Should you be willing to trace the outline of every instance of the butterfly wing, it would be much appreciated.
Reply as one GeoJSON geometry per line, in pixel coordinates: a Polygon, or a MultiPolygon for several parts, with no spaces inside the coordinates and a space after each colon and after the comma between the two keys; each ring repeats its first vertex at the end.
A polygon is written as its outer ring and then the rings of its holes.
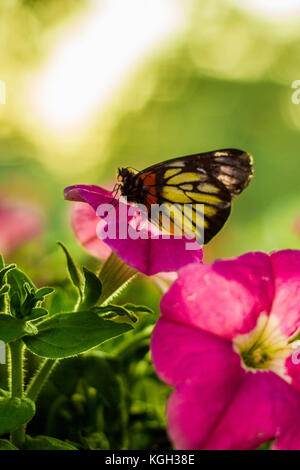
{"type": "Polygon", "coordinates": [[[174,235],[193,237],[201,244],[206,243],[217,234],[226,221],[230,213],[232,198],[241,193],[249,183],[252,176],[252,158],[248,153],[234,149],[226,149],[217,151],[187,156],[166,161],[150,167],[139,173],[139,177],[142,179],[146,195],[143,202],[147,208],[149,220],[166,233],[174,235]],[[153,208],[154,204],[161,206],[153,208]]]}

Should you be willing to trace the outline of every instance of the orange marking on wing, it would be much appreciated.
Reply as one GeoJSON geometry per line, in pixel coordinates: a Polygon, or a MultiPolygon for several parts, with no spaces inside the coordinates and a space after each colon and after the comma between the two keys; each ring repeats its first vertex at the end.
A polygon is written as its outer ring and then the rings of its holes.
{"type": "Polygon", "coordinates": [[[152,203],[153,204],[157,204],[158,202],[158,198],[153,195],[149,194],[149,196],[148,194],[145,200],[145,204],[147,208],[148,212],[150,212],[151,208],[152,203]]]}
{"type": "Polygon", "coordinates": [[[148,190],[149,194],[155,197],[156,197],[157,193],[156,188],[154,187],[150,187],[148,190]]]}
{"type": "Polygon", "coordinates": [[[145,200],[145,204],[147,208],[147,209],[150,213],[152,203],[153,204],[157,204],[158,203],[158,199],[156,195],[156,186],[155,188],[156,180],[156,174],[152,172],[151,172],[141,175],[141,176],[144,186],[150,186],[147,189],[148,194],[145,200]]]}
{"type": "Polygon", "coordinates": [[[143,181],[144,185],[151,185],[151,186],[156,184],[156,177],[155,173],[151,172],[150,173],[146,173],[142,175],[141,176],[141,177],[143,181]]]}

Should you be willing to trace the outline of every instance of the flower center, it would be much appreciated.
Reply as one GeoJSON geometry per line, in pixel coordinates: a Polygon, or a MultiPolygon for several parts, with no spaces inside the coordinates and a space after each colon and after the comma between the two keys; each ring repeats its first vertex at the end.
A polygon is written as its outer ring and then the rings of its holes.
{"type": "Polygon", "coordinates": [[[270,358],[267,351],[260,347],[256,348],[250,348],[250,350],[244,351],[241,352],[241,356],[244,363],[247,367],[252,368],[262,368],[266,367],[266,363],[270,358]]]}
{"type": "Polygon", "coordinates": [[[236,336],[233,341],[234,350],[240,355],[243,368],[249,371],[255,372],[263,370],[269,370],[275,372],[285,380],[290,381],[290,377],[286,374],[285,365],[285,361],[291,354],[293,350],[292,345],[288,343],[288,338],[279,331],[278,319],[271,315],[261,314],[255,327],[252,331],[246,334],[241,334],[236,336]]]}

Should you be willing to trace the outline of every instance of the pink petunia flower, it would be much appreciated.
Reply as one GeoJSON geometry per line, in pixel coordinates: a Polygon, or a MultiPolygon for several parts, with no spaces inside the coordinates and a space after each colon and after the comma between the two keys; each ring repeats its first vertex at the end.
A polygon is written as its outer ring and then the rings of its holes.
{"type": "Polygon", "coordinates": [[[71,218],[72,226],[77,239],[87,252],[99,259],[106,260],[112,252],[111,248],[102,240],[101,240],[97,234],[97,227],[99,223],[99,218],[96,214],[95,210],[90,206],[81,202],[77,202],[72,209],[71,218]]]}
{"type": "Polygon", "coordinates": [[[178,449],[253,449],[271,439],[273,449],[300,449],[300,361],[295,359],[295,353],[291,339],[297,333],[300,326],[300,250],[285,250],[268,255],[260,252],[249,253],[234,259],[218,261],[211,265],[190,265],[180,270],[178,279],[163,297],[161,303],[162,317],[158,320],[152,337],[151,348],[154,365],[161,379],[176,388],[168,401],[167,414],[169,436],[178,449]]]}
{"type": "Polygon", "coordinates": [[[160,272],[170,272],[175,271],[189,263],[201,263],[203,254],[202,249],[186,250],[186,243],[193,243],[185,238],[180,239],[170,238],[162,234],[151,224],[142,217],[140,210],[136,207],[128,204],[122,199],[114,202],[116,211],[110,210],[107,215],[105,211],[99,215],[99,208],[111,205],[113,198],[112,193],[97,186],[85,185],[78,185],[65,188],[65,198],[68,200],[88,203],[90,207],[88,211],[77,206],[72,218],[72,224],[77,237],[89,252],[101,258],[109,254],[103,246],[103,242],[121,258],[124,262],[147,275],[153,275],[160,272]]]}
{"type": "Polygon", "coordinates": [[[21,245],[37,236],[41,232],[42,224],[41,216],[32,207],[22,204],[17,204],[2,197],[0,199],[0,254],[8,255],[21,245]]]}

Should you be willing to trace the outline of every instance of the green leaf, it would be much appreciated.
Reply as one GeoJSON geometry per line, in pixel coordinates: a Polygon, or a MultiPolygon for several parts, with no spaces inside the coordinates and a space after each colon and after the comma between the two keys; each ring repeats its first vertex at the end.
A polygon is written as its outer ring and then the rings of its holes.
{"type": "Polygon", "coordinates": [[[30,287],[27,282],[24,285],[24,289],[26,293],[26,296],[24,301],[21,306],[21,317],[24,318],[26,317],[29,318],[31,314],[32,310],[36,305],[39,300],[35,298],[35,289],[30,287]]]}
{"type": "Polygon", "coordinates": [[[0,312],[5,312],[7,307],[6,308],[6,303],[5,294],[1,295],[0,296],[0,312]]]}
{"type": "Polygon", "coordinates": [[[51,294],[54,290],[54,289],[47,287],[42,288],[37,290],[31,287],[26,283],[23,285],[27,295],[21,307],[22,317],[28,320],[44,315],[48,313],[46,310],[39,307],[45,296],[51,294]],[[38,305],[37,309],[35,307],[38,305]]]}
{"type": "Polygon", "coordinates": [[[9,299],[10,311],[11,315],[18,318],[22,318],[21,305],[21,301],[18,293],[16,292],[12,293],[11,292],[9,299]]]}
{"type": "Polygon", "coordinates": [[[127,303],[122,306],[131,312],[136,313],[147,313],[152,314],[154,313],[152,309],[146,306],[136,305],[131,303],[127,303]]]}
{"type": "Polygon", "coordinates": [[[17,450],[19,449],[15,446],[9,441],[5,439],[0,439],[0,450],[17,450]]]}
{"type": "Polygon", "coordinates": [[[102,284],[98,276],[83,266],[83,271],[85,279],[84,289],[83,294],[83,300],[80,307],[82,309],[87,309],[96,304],[99,299],[101,295],[102,289],[102,284]]]}
{"type": "Polygon", "coordinates": [[[25,424],[30,421],[33,417],[35,413],[35,405],[33,401],[27,398],[22,399],[20,398],[15,397],[11,398],[0,398],[0,435],[2,435],[17,429],[20,425],[25,424]]]}
{"type": "Polygon", "coordinates": [[[0,296],[6,294],[9,290],[10,288],[8,284],[4,284],[0,289],[0,296]]]}
{"type": "Polygon", "coordinates": [[[36,289],[33,283],[30,279],[24,272],[17,268],[10,270],[7,274],[7,282],[11,287],[11,291],[13,292],[17,292],[22,300],[26,297],[26,293],[24,289],[24,284],[28,284],[30,288],[36,290],[36,289]]]}
{"type": "Polygon", "coordinates": [[[16,268],[7,272],[7,282],[10,286],[10,294],[9,298],[10,310],[11,314],[19,318],[23,318],[22,305],[28,297],[28,289],[37,290],[31,280],[27,277],[25,273],[20,270],[16,268]],[[25,286],[27,286],[27,291],[25,287],[25,286]]]}
{"type": "Polygon", "coordinates": [[[26,436],[26,440],[25,444],[23,448],[25,450],[78,450],[75,446],[67,442],[53,437],[40,435],[33,438],[26,436]]]}
{"type": "Polygon", "coordinates": [[[43,300],[45,296],[46,296],[54,292],[54,289],[50,287],[42,287],[44,288],[37,289],[35,293],[35,298],[38,300],[43,300]]]}
{"type": "Polygon", "coordinates": [[[25,335],[33,335],[38,332],[37,328],[29,323],[26,323],[24,320],[18,319],[6,314],[0,313],[0,339],[6,343],[8,343],[24,336],[25,335]]]}
{"type": "Polygon", "coordinates": [[[3,259],[0,254],[0,311],[6,311],[7,306],[6,299],[6,295],[8,292],[10,288],[10,286],[6,284],[6,276],[9,271],[15,268],[15,265],[9,265],[5,267],[5,264],[3,259]]]}
{"type": "Polygon", "coordinates": [[[9,265],[5,267],[0,270],[0,287],[3,282],[6,274],[11,270],[16,268],[16,265],[14,264],[10,264],[12,265],[9,265]]]}
{"type": "Polygon", "coordinates": [[[45,310],[40,308],[41,303],[46,295],[52,294],[53,289],[49,287],[45,287],[37,289],[32,282],[23,272],[18,269],[15,269],[7,274],[7,281],[10,286],[10,294],[9,298],[10,308],[10,313],[14,316],[21,319],[31,320],[47,313],[45,310]]]}
{"type": "Polygon", "coordinates": [[[122,316],[126,315],[131,321],[136,322],[137,318],[136,313],[142,313],[153,314],[153,310],[145,306],[136,305],[131,303],[129,303],[122,305],[116,305],[110,304],[102,306],[96,306],[91,309],[96,312],[103,317],[108,318],[114,318],[117,316],[122,316]]]}
{"type": "Polygon", "coordinates": [[[26,318],[26,320],[34,320],[43,316],[47,315],[48,313],[49,312],[45,309],[40,307],[36,308],[33,308],[31,311],[30,316],[29,314],[26,318]]]}
{"type": "Polygon", "coordinates": [[[48,304],[49,314],[52,315],[63,312],[67,312],[71,311],[78,300],[77,295],[77,290],[75,291],[72,284],[67,282],[61,286],[56,286],[55,291],[51,297],[48,304]]]}
{"type": "Polygon", "coordinates": [[[82,275],[79,269],[75,263],[69,252],[65,246],[62,242],[57,242],[64,252],[66,257],[68,270],[71,280],[75,287],[77,287],[80,293],[82,293],[83,287],[83,280],[82,275]]]}
{"type": "Polygon", "coordinates": [[[110,319],[118,317],[127,316],[131,321],[135,322],[137,321],[137,317],[132,313],[128,310],[122,306],[109,304],[110,305],[99,306],[93,307],[92,310],[96,313],[105,318],[110,318],[110,319]]]}
{"type": "Polygon", "coordinates": [[[37,325],[39,332],[35,337],[24,337],[23,340],[28,348],[34,353],[40,356],[50,358],[64,358],[79,354],[97,346],[110,339],[132,329],[132,325],[118,323],[100,318],[93,311],[78,311],[80,312],[60,313],[52,316],[42,321],[37,325]]]}

